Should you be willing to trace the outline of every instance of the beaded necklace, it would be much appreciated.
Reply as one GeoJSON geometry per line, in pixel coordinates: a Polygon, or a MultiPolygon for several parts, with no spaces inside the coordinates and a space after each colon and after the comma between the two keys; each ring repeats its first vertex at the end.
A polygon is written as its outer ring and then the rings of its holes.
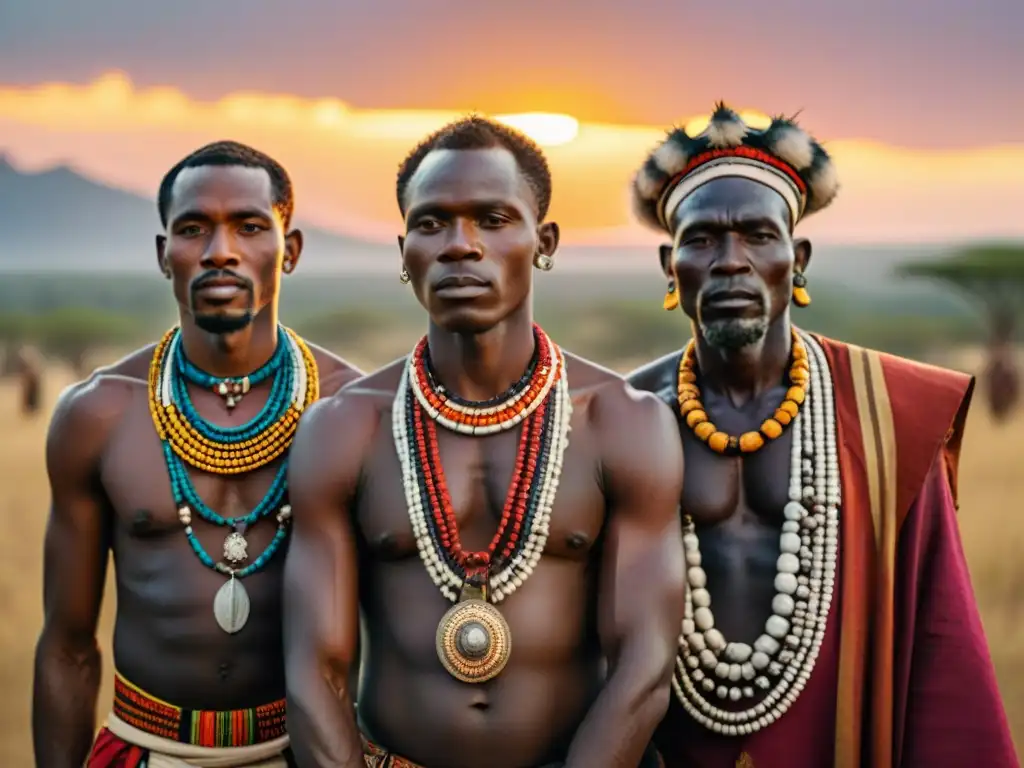
{"type": "Polygon", "coordinates": [[[809,381],[808,355],[799,335],[795,330],[792,337],[792,362],[788,375],[791,384],[783,401],[776,410],[772,418],[765,419],[758,431],[752,431],[736,437],[721,431],[710,420],[700,396],[700,391],[696,383],[696,363],[695,340],[690,341],[679,363],[677,394],[681,416],[697,438],[708,445],[715,452],[728,455],[756,452],[768,442],[781,436],[785,429],[799,414],[800,406],[804,402],[809,381]]]}
{"type": "Polygon", "coordinates": [[[287,355],[283,343],[283,331],[279,330],[278,344],[271,359],[253,373],[242,377],[215,377],[201,370],[191,363],[183,353],[177,357],[179,371],[183,377],[193,384],[210,390],[222,396],[228,409],[233,409],[242,398],[252,387],[257,386],[278,372],[287,355]]]}
{"type": "Polygon", "coordinates": [[[433,420],[445,428],[462,434],[479,435],[493,434],[513,428],[531,416],[545,401],[560,373],[560,353],[544,332],[535,324],[534,333],[536,348],[530,367],[533,371],[526,374],[502,396],[480,403],[470,402],[454,396],[436,383],[427,365],[428,349],[426,336],[419,342],[409,360],[409,384],[419,404],[433,420]]]}
{"type": "Polygon", "coordinates": [[[403,371],[392,410],[393,437],[401,466],[408,511],[420,556],[432,581],[448,601],[457,602],[440,621],[436,638],[438,656],[449,673],[463,682],[482,682],[498,675],[507,662],[512,647],[508,624],[494,606],[512,594],[531,575],[546,545],[551,514],[567,443],[572,409],[562,353],[538,326],[534,327],[536,350],[530,372],[508,391],[503,400],[474,403],[453,397],[438,386],[428,369],[426,337],[418,344],[403,371]],[[523,423],[514,469],[498,529],[485,552],[470,552],[463,549],[438,450],[437,424],[462,434],[482,435],[511,429],[523,423]]]}
{"type": "Polygon", "coordinates": [[[190,545],[202,564],[229,577],[214,598],[214,615],[220,627],[230,634],[239,631],[247,622],[250,606],[248,595],[240,580],[264,568],[280,548],[286,537],[292,509],[285,503],[287,459],[281,462],[265,496],[249,514],[225,518],[208,506],[197,493],[185,464],[213,474],[229,475],[252,470],[271,463],[287,450],[301,411],[318,397],[318,373],[315,361],[305,344],[293,332],[280,328],[274,356],[247,380],[257,383],[275,377],[267,400],[260,412],[247,423],[234,427],[220,427],[199,416],[188,393],[187,381],[201,385],[211,377],[185,360],[179,328],[168,331],[154,352],[149,379],[150,410],[161,442],[175,504],[190,545]],[[232,529],[223,543],[223,561],[214,561],[199,541],[192,528],[193,513],[213,525],[232,529]],[[245,533],[250,526],[274,515],[278,528],[269,546],[247,565],[241,565],[250,558],[245,533]]]}
{"type": "Polygon", "coordinates": [[[319,394],[317,370],[315,360],[303,341],[290,331],[280,330],[279,345],[287,348],[287,363],[281,363],[266,404],[251,421],[236,427],[220,427],[205,420],[194,409],[181,376],[175,376],[176,365],[172,365],[180,339],[180,330],[172,329],[164,337],[155,351],[149,377],[149,396],[151,413],[160,439],[168,442],[176,455],[189,465],[214,474],[238,474],[252,471],[280,457],[290,444],[303,410],[316,400],[319,394]]]}
{"type": "Polygon", "coordinates": [[[809,680],[822,645],[835,584],[841,490],[837,452],[835,416],[831,375],[824,353],[813,338],[801,332],[800,339],[808,351],[808,382],[805,408],[793,420],[789,499],[785,507],[771,616],[753,646],[740,642],[728,642],[715,627],[696,527],[687,516],[683,536],[687,568],[687,591],[673,688],[682,706],[695,720],[711,730],[731,736],[751,734],[775,722],[791,707],[809,680]],[[754,697],[757,690],[768,694],[757,705],[735,708],[740,701],[754,697]],[[724,709],[708,700],[710,693],[734,706],[724,709]]]}

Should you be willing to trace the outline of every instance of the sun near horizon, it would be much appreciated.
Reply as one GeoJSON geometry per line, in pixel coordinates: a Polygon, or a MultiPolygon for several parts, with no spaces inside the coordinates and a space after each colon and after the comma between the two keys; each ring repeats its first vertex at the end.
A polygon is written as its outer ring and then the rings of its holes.
{"type": "MultiPolygon", "coordinates": [[[[230,137],[257,147],[281,161],[293,177],[303,221],[365,239],[390,242],[401,223],[394,206],[394,172],[409,149],[425,136],[471,111],[403,108],[367,109],[328,95],[314,98],[285,93],[234,91],[212,100],[197,99],[174,85],[138,88],[125,72],[110,71],[86,83],[44,82],[31,86],[0,84],[0,150],[21,170],[39,170],[63,163],[93,179],[149,197],[167,168],[200,144],[230,137]]],[[[1017,210],[1024,175],[1024,144],[931,150],[825,135],[819,137],[837,162],[843,187],[835,206],[801,226],[805,235],[847,242],[933,241],[985,237],[1024,236],[1017,210]]],[[[602,123],[578,119],[568,110],[496,110],[493,118],[522,131],[545,150],[555,181],[550,216],[561,224],[565,242],[611,245],[652,243],[658,235],[640,226],[630,211],[628,189],[638,164],[664,137],[667,126],[602,123]]],[[[771,122],[759,105],[733,99],[731,105],[750,126],[762,128],[771,122]]],[[[696,136],[706,127],[710,114],[680,114],[676,124],[696,136]]],[[[814,120],[805,125],[814,134],[814,120]]]]}
{"type": "Polygon", "coordinates": [[[524,113],[494,116],[496,120],[520,131],[539,145],[544,147],[559,146],[573,141],[578,135],[580,125],[576,118],[564,114],[540,112],[524,113]]]}

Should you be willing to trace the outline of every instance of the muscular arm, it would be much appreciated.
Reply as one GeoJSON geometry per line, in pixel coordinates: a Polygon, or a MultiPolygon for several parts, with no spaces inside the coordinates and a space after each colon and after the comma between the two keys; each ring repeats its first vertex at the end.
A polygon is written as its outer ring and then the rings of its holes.
{"type": "Polygon", "coordinates": [[[293,532],[284,572],[284,643],[289,731],[296,762],[303,768],[355,768],[364,766],[361,740],[354,716],[351,669],[357,654],[359,631],[357,553],[351,516],[366,448],[370,445],[377,423],[377,412],[357,395],[342,394],[315,404],[303,417],[290,452],[289,486],[293,517],[293,532]]]}
{"type": "Polygon", "coordinates": [[[609,667],[609,679],[573,739],[567,762],[571,768],[635,768],[669,704],[671,679],[684,607],[684,560],[678,511],[683,479],[683,455],[677,428],[671,411],[652,397],[624,388],[614,392],[607,402],[596,404],[594,426],[601,441],[608,513],[599,590],[599,632],[609,667]]]}
{"type": "Polygon", "coordinates": [[[52,498],[44,546],[44,625],[36,647],[34,678],[32,727],[36,764],[48,768],[80,768],[90,749],[95,727],[95,709],[101,677],[101,660],[96,637],[110,543],[109,511],[98,477],[102,449],[130,392],[123,387],[97,380],[65,391],[54,412],[47,439],[46,462],[52,498]]]}
{"type": "MultiPolygon", "coordinates": [[[[898,765],[908,768],[923,766],[1014,766],[1018,764],[963,551],[950,485],[941,454],[901,529],[897,561],[900,565],[896,610],[904,630],[897,633],[897,654],[906,684],[903,718],[901,757],[898,765]]],[[[969,514],[983,514],[984,510],[971,510],[969,514]]]]}

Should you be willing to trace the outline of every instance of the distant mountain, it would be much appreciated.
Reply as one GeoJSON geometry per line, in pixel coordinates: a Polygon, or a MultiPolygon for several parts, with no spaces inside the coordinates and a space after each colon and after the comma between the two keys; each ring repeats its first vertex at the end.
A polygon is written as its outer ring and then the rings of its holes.
{"type": "MultiPolygon", "coordinates": [[[[155,201],[93,181],[66,167],[59,167],[37,173],[25,173],[16,169],[0,153],[0,271],[74,271],[89,270],[142,272],[155,270],[154,236],[161,231],[155,201]]],[[[316,228],[302,226],[305,237],[302,272],[359,270],[361,264],[371,268],[382,261],[381,256],[390,256],[389,265],[394,268],[394,247],[365,242],[316,228]]]]}
{"type": "MultiPolygon", "coordinates": [[[[93,181],[64,166],[37,173],[18,172],[0,153],[0,271],[90,271],[149,272],[155,269],[153,239],[159,228],[155,201],[93,181]]],[[[936,256],[946,249],[933,246],[838,246],[822,244],[815,248],[810,277],[814,279],[882,293],[908,290],[908,283],[894,279],[894,266],[900,262],[936,256]]],[[[339,273],[394,273],[398,267],[394,245],[371,243],[317,228],[302,226],[306,239],[300,272],[304,275],[339,273]]],[[[566,246],[560,249],[556,263],[559,274],[597,273],[649,275],[655,283],[659,282],[656,248],[566,246]]]]}

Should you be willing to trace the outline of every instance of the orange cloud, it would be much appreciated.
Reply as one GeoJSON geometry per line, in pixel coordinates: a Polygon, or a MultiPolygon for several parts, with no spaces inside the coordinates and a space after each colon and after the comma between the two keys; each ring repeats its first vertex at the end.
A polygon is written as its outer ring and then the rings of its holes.
{"type": "MultiPolygon", "coordinates": [[[[47,83],[28,88],[0,87],[0,143],[22,167],[40,167],[63,161],[96,178],[152,197],[163,173],[182,156],[206,141],[230,137],[257,146],[283,162],[296,183],[299,217],[322,226],[373,239],[391,239],[401,226],[394,199],[394,174],[400,160],[421,138],[461,113],[449,111],[355,109],[335,98],[309,99],[280,94],[233,92],[216,101],[198,101],[171,87],[136,89],[124,74],[110,73],[86,85],[47,83]]],[[[975,237],[1024,236],[1024,223],[1017,211],[1024,196],[1024,144],[951,151],[916,150],[853,140],[829,142],[844,186],[834,207],[808,220],[803,228],[811,236],[847,242],[967,239],[975,237]]],[[[526,114],[501,118],[545,140],[555,182],[552,211],[571,242],[648,243],[656,238],[632,221],[627,200],[630,175],[663,134],[664,127],[579,122],[570,116],[526,114]]],[[[679,122],[696,128],[707,116],[694,115],[679,122]]]]}

